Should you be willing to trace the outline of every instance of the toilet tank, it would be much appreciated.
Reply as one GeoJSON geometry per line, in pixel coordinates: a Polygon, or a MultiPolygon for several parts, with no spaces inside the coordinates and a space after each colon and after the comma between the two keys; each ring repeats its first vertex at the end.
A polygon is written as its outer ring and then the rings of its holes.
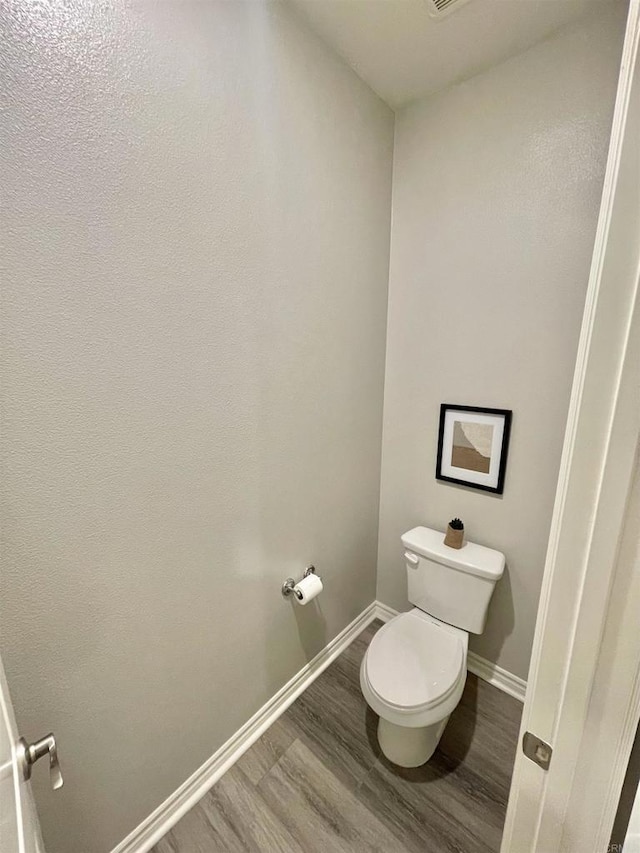
{"type": "Polygon", "coordinates": [[[408,597],[410,602],[419,609],[444,622],[472,633],[483,633],[488,607],[496,583],[504,573],[505,557],[501,552],[466,541],[461,549],[454,549],[444,544],[444,533],[424,527],[416,527],[401,537],[404,548],[408,582],[408,597]]]}

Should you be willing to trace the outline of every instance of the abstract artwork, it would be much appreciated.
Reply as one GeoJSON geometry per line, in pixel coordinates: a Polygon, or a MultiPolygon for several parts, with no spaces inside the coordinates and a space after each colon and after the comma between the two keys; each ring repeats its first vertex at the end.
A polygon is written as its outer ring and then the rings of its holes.
{"type": "Polygon", "coordinates": [[[436,478],[442,480],[497,493],[503,493],[512,412],[508,410],[442,404],[440,418],[436,478]]]}

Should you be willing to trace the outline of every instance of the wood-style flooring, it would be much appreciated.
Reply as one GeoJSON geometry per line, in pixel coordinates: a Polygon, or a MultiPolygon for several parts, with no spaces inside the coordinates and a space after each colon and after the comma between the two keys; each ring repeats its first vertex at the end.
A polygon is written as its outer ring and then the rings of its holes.
{"type": "Polygon", "coordinates": [[[359,687],[359,667],[364,651],[381,622],[375,622],[316,680],[220,780],[154,848],[152,853],[231,853],[283,851],[301,853],[331,853],[335,851],[369,851],[431,853],[480,853],[499,850],[522,704],[469,673],[462,700],[451,717],[436,753],[426,765],[410,770],[394,767],[380,753],[376,736],[377,716],[368,708],[359,687]]]}

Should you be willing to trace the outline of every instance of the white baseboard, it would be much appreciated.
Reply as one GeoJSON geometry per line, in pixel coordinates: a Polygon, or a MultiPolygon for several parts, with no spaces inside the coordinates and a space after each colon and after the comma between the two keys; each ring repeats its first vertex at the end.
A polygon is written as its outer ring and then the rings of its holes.
{"type": "Polygon", "coordinates": [[[373,602],[286,684],[241,728],[150,815],[119,844],[113,849],[111,853],[147,853],[193,806],[295,700],[375,618],[384,618],[387,608],[377,602],[373,602]]]}
{"type": "Polygon", "coordinates": [[[398,615],[398,611],[397,611],[381,602],[376,600],[374,603],[375,607],[375,618],[380,619],[385,622],[389,621],[393,618],[398,615]]]}
{"type": "MultiPolygon", "coordinates": [[[[491,684],[497,688],[524,703],[527,684],[525,680],[509,672],[496,664],[485,659],[470,650],[467,655],[467,670],[491,684]]],[[[375,605],[375,616],[385,622],[398,615],[397,611],[376,600],[375,605]]]]}
{"type": "Polygon", "coordinates": [[[487,660],[469,650],[467,657],[467,669],[474,674],[521,702],[525,700],[527,681],[513,674],[494,663],[487,660]]]}

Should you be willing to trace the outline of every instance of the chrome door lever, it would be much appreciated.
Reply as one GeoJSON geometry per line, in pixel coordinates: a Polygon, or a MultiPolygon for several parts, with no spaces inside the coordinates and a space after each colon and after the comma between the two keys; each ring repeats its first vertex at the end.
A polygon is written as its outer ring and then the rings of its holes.
{"type": "Polygon", "coordinates": [[[51,733],[42,739],[30,744],[23,738],[18,739],[17,754],[18,761],[21,766],[24,779],[30,780],[33,766],[39,759],[48,754],[49,758],[50,780],[53,791],[63,787],[63,779],[58,759],[57,747],[54,735],[51,733]]]}

